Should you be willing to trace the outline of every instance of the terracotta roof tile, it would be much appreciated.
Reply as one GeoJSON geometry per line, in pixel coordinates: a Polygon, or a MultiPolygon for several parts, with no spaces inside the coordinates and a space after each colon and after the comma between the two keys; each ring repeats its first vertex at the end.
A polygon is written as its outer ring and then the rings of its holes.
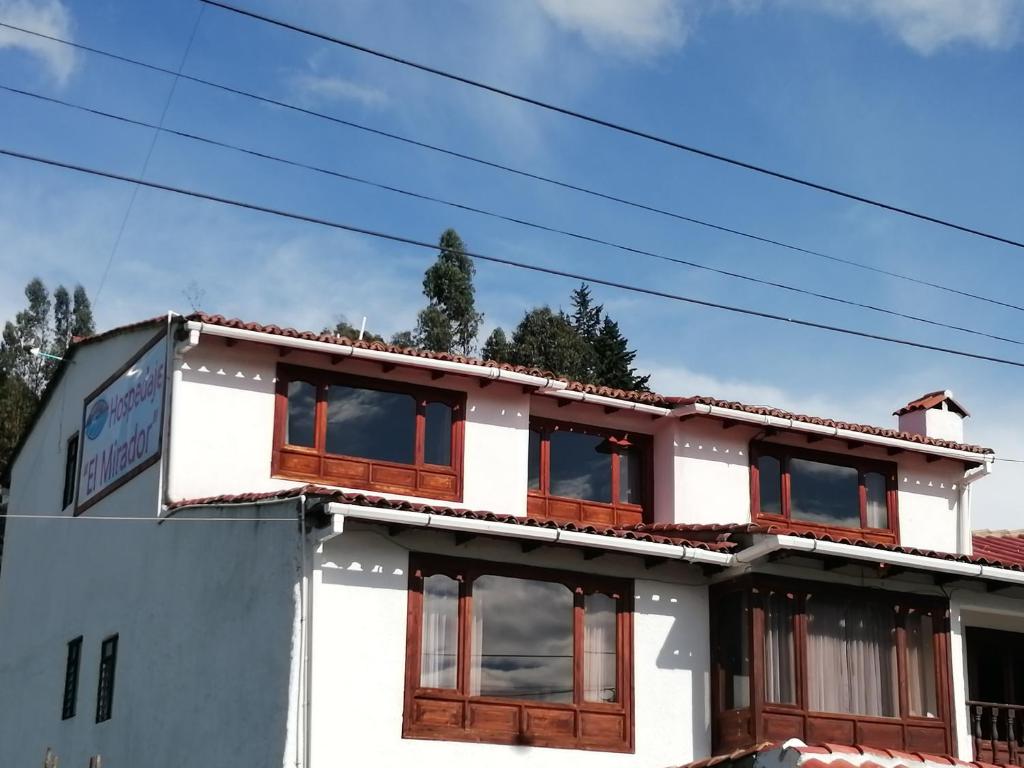
{"type": "Polygon", "coordinates": [[[270,500],[284,500],[302,495],[318,497],[323,500],[360,506],[416,512],[532,527],[541,527],[614,538],[680,546],[706,550],[727,552],[736,546],[733,542],[688,541],[679,537],[667,537],[645,532],[520,516],[426,504],[346,492],[333,488],[314,485],[306,485],[270,492],[229,494],[176,501],[167,505],[168,510],[174,511],[197,506],[220,506],[238,504],[247,504],[270,500]]]}
{"type": "Polygon", "coordinates": [[[768,406],[746,404],[735,401],[723,400],[705,396],[694,396],[690,397],[668,397],[664,400],[670,404],[680,406],[684,405],[699,404],[740,411],[753,414],[764,415],[801,422],[836,428],[932,446],[983,454],[995,453],[992,449],[977,445],[961,443],[888,428],[842,421],[796,413],[768,406]]]}
{"type": "Polygon", "coordinates": [[[933,408],[939,405],[944,401],[949,401],[950,409],[964,416],[969,416],[969,413],[953,397],[952,393],[947,390],[939,390],[934,392],[928,393],[910,402],[905,406],[895,411],[893,415],[901,416],[914,411],[933,408]]]}
{"type": "Polygon", "coordinates": [[[973,536],[973,552],[975,557],[980,557],[991,561],[1014,565],[1019,568],[1024,567],[1024,531],[974,531],[973,536]]]}
{"type": "Polygon", "coordinates": [[[1006,765],[997,765],[981,762],[963,762],[952,756],[917,752],[913,753],[872,747],[864,745],[849,745],[822,743],[784,747],[779,742],[766,742],[755,746],[726,754],[694,761],[678,768],[710,768],[717,765],[727,765],[763,752],[769,752],[781,749],[783,753],[792,752],[799,756],[796,763],[787,763],[795,768],[924,768],[927,763],[943,765],[956,765],[965,768],[1013,768],[1006,765]],[[875,758],[886,762],[876,762],[869,758],[875,758]],[[893,767],[892,760],[900,761],[893,767]]]}

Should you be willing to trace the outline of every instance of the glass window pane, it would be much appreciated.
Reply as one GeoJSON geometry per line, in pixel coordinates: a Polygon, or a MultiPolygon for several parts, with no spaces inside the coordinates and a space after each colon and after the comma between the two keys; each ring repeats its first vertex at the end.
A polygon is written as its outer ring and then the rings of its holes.
{"type": "Polygon", "coordinates": [[[453,418],[453,410],[448,404],[437,402],[427,402],[425,410],[425,429],[424,462],[431,464],[447,466],[451,466],[451,442],[453,418]]]}
{"type": "Polygon", "coordinates": [[[909,711],[911,715],[926,717],[938,717],[932,619],[928,614],[914,613],[906,617],[907,670],[909,711]]]}
{"type": "Polygon", "coordinates": [[[748,610],[747,595],[742,593],[731,593],[721,600],[715,609],[718,617],[716,628],[721,657],[719,661],[722,677],[719,694],[722,709],[726,710],[747,708],[750,704],[750,668],[748,610]]]}
{"type": "Polygon", "coordinates": [[[307,382],[298,381],[290,381],[288,385],[287,393],[288,399],[288,414],[286,428],[285,443],[298,446],[314,447],[315,427],[316,386],[307,382]]]}
{"type": "Polygon", "coordinates": [[[555,429],[550,435],[550,495],[608,503],[611,503],[611,466],[612,462],[611,447],[605,437],[555,429]]]}
{"type": "Polygon", "coordinates": [[[850,602],[814,596],[807,601],[807,673],[809,693],[809,710],[816,711],[895,717],[898,713],[898,687],[893,609],[889,606],[870,602],[850,602]]]}
{"type": "Polygon", "coordinates": [[[764,455],[759,457],[757,461],[759,481],[760,511],[762,514],[777,515],[782,515],[781,494],[781,463],[777,457],[764,455]]]}
{"type": "Polygon", "coordinates": [[[420,683],[421,687],[452,689],[457,687],[458,608],[459,586],[457,581],[445,575],[435,574],[424,579],[423,594],[423,609],[421,643],[421,672],[420,683]]]}
{"type": "Polygon", "coordinates": [[[866,497],[866,523],[869,528],[888,528],[887,487],[886,478],[884,474],[876,472],[866,472],[864,478],[866,497]]]}
{"type": "Polygon", "coordinates": [[[829,525],[860,528],[861,524],[860,515],[859,474],[856,468],[793,457],[789,462],[790,486],[790,507],[792,519],[829,525]]]}
{"type": "Polygon", "coordinates": [[[618,702],[617,677],[617,604],[615,599],[603,594],[589,594],[584,597],[584,699],[588,701],[607,702],[618,702]]]}
{"type": "Polygon", "coordinates": [[[620,502],[639,505],[643,503],[644,484],[643,480],[644,474],[644,464],[642,454],[636,447],[621,449],[619,456],[619,466],[620,502]]]}
{"type": "Polygon", "coordinates": [[[795,601],[784,594],[772,593],[766,598],[764,651],[765,663],[765,693],[767,701],[782,704],[796,704],[795,655],[793,621],[795,613],[795,601]]]}
{"type": "Polygon", "coordinates": [[[528,488],[532,490],[540,490],[541,436],[540,430],[535,429],[530,429],[529,434],[528,461],[528,488]]]}
{"type": "Polygon", "coordinates": [[[475,579],[472,588],[472,646],[470,692],[474,695],[569,703],[573,702],[573,593],[563,584],[533,580],[487,575],[475,579]]]}
{"type": "Polygon", "coordinates": [[[416,402],[412,395],[331,384],[328,388],[326,451],[333,454],[410,464],[414,463],[416,416],[416,402]]]}

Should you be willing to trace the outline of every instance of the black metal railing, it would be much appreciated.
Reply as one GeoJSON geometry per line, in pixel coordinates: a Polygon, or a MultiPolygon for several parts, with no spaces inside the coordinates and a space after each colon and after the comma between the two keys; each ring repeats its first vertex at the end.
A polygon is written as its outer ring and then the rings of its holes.
{"type": "Polygon", "coordinates": [[[1024,766],[1024,706],[980,701],[967,701],[974,746],[975,760],[1000,764],[1010,764],[1024,766]]]}

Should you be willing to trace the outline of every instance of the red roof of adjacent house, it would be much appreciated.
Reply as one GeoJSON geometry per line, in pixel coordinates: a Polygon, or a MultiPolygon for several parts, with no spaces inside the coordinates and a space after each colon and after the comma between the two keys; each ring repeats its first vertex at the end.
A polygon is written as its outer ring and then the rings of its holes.
{"type": "Polygon", "coordinates": [[[217,506],[254,503],[271,500],[284,500],[304,495],[322,500],[359,506],[379,508],[503,523],[514,526],[540,527],[623,539],[681,546],[712,551],[729,551],[737,545],[733,542],[690,541],[678,536],[669,537],[621,528],[593,526],[559,521],[432,505],[345,492],[332,488],[315,485],[303,485],[276,491],[249,493],[229,494],[176,501],[166,505],[172,511],[199,506],[217,506]]]}
{"type": "Polygon", "coordinates": [[[927,445],[982,454],[994,454],[992,449],[972,444],[965,444],[889,428],[841,421],[791,412],[769,406],[754,405],[702,396],[668,397],[664,400],[671,405],[690,405],[695,403],[754,414],[774,417],[896,439],[927,445]]]}
{"type": "Polygon", "coordinates": [[[856,536],[842,536],[798,530],[775,524],[741,523],[688,524],[683,523],[655,523],[628,526],[628,530],[641,533],[649,533],[667,537],[680,536],[693,540],[722,543],[736,540],[736,535],[782,535],[806,538],[944,560],[999,567],[1017,571],[1024,570],[1024,532],[1006,532],[1014,537],[1012,543],[1006,538],[995,546],[984,541],[979,552],[978,538],[979,534],[975,533],[973,555],[967,555],[909,547],[872,541],[856,536]]]}
{"type": "Polygon", "coordinates": [[[979,530],[973,532],[973,550],[974,556],[999,561],[1017,568],[1024,568],[1024,530],[979,530]]]}
{"type": "Polygon", "coordinates": [[[977,761],[966,762],[952,756],[919,752],[910,752],[860,745],[846,745],[827,743],[804,744],[796,739],[783,743],[769,742],[688,763],[678,768],[711,768],[728,765],[765,753],[779,753],[768,763],[789,768],[930,768],[934,766],[957,766],[961,768],[1009,768],[1008,766],[977,761]]]}

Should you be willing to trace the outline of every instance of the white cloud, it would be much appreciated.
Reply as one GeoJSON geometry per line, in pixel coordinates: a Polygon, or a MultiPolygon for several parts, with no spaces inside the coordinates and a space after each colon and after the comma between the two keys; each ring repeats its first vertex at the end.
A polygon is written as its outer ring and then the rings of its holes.
{"type": "Polygon", "coordinates": [[[815,0],[811,2],[799,0],[800,5],[821,10],[849,18],[861,18],[873,21],[897,36],[907,45],[921,54],[928,55],[946,46],[957,43],[966,43],[989,49],[1007,49],[1020,39],[1024,7],[1020,0],[815,0]]]}
{"type": "Polygon", "coordinates": [[[388,94],[383,90],[362,84],[337,76],[305,73],[293,75],[289,83],[304,99],[318,101],[353,101],[368,107],[384,107],[389,101],[388,94]]]}
{"type": "MultiPolygon", "coordinates": [[[[0,16],[6,23],[56,37],[71,39],[72,20],[68,9],[58,0],[48,0],[44,2],[34,2],[30,0],[0,0],[0,16]]],[[[40,58],[59,85],[65,85],[76,68],[77,58],[73,48],[59,43],[6,28],[0,28],[0,48],[19,48],[40,58]]]]}
{"type": "Polygon", "coordinates": [[[626,3],[619,0],[537,0],[540,7],[561,27],[581,35],[593,48],[603,51],[633,56],[647,56],[680,46],[686,41],[691,22],[686,13],[687,5],[679,0],[630,0],[626,3]]]}

